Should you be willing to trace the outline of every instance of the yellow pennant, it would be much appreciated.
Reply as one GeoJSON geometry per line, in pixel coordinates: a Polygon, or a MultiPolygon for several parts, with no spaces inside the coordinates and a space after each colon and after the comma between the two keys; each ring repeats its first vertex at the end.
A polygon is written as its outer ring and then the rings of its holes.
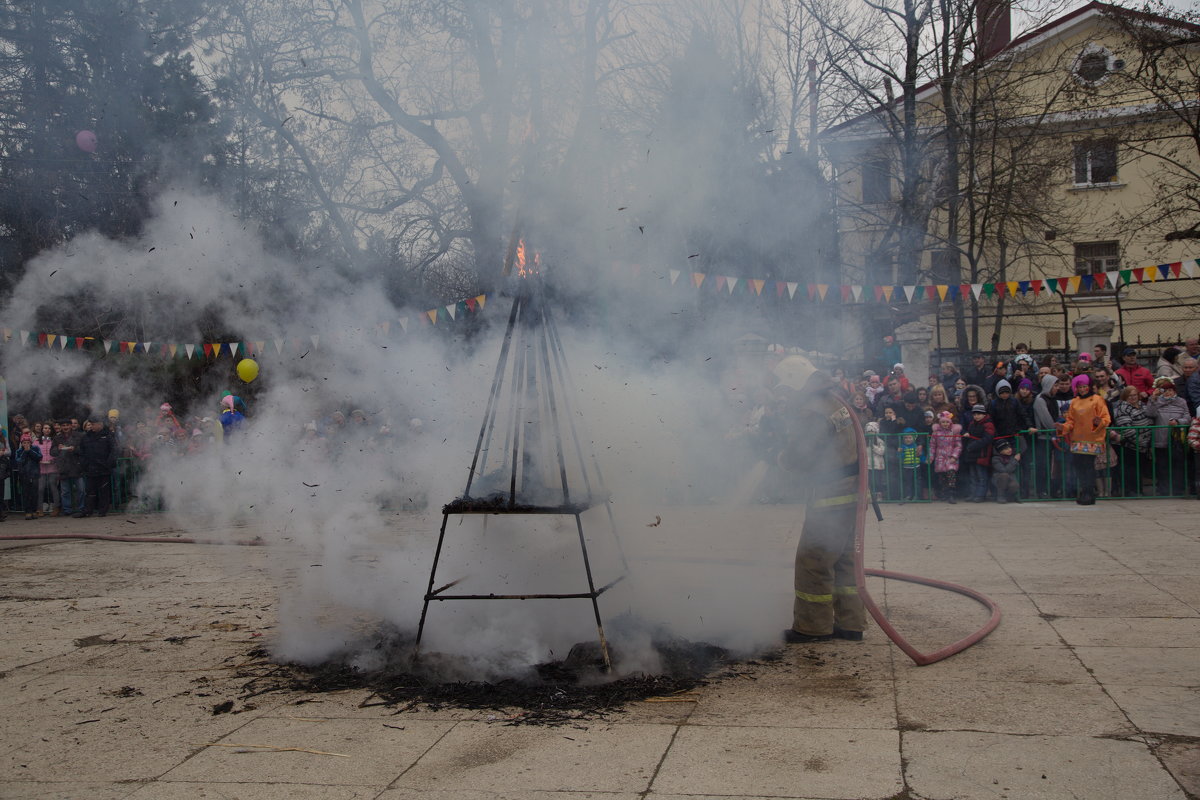
{"type": "Polygon", "coordinates": [[[430,318],[432,324],[436,325],[437,317],[437,308],[424,312],[426,316],[430,318]]]}
{"type": "Polygon", "coordinates": [[[947,285],[937,285],[936,287],[940,300],[943,301],[945,300],[948,292],[949,286],[947,285]]]}
{"type": "Polygon", "coordinates": [[[1019,288],[1019,281],[1007,281],[1006,284],[1008,291],[1009,296],[1014,297],[1017,295],[1019,288]]]}
{"type": "Polygon", "coordinates": [[[886,300],[889,302],[892,300],[894,286],[886,285],[882,287],[883,294],[886,300]]]}
{"type": "Polygon", "coordinates": [[[1073,294],[1078,292],[1081,281],[1081,276],[1077,275],[1068,278],[1068,285],[1071,293],[1073,294]]]}

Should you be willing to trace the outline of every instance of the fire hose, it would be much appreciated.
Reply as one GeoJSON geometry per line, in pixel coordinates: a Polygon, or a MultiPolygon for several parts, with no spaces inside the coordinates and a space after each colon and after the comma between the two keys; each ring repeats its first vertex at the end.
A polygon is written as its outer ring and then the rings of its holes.
{"type": "Polygon", "coordinates": [[[864,567],[864,543],[866,510],[868,501],[872,503],[877,518],[882,521],[882,516],[870,490],[867,469],[867,449],[865,433],[859,419],[849,405],[838,399],[848,411],[854,426],[859,466],[857,480],[858,503],[855,518],[854,561],[857,590],[866,608],[880,628],[899,648],[919,666],[932,664],[956,654],[981,641],[999,625],[1002,615],[996,602],[980,592],[955,583],[887,570],[864,567]],[[866,576],[898,580],[962,594],[979,602],[990,611],[990,618],[983,626],[970,635],[931,653],[920,653],[892,624],[867,590],[866,576]]]}

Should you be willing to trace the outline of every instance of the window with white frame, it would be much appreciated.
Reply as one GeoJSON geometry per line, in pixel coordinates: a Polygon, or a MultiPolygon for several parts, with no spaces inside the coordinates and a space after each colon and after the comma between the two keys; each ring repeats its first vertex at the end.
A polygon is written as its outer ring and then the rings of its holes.
{"type": "Polygon", "coordinates": [[[1090,139],[1074,144],[1074,182],[1076,186],[1088,186],[1112,184],[1117,182],[1117,143],[1115,139],[1090,139]]]}
{"type": "Polygon", "coordinates": [[[1120,246],[1118,241],[1078,242],[1074,245],[1076,274],[1081,275],[1116,270],[1120,268],[1120,246]]]}

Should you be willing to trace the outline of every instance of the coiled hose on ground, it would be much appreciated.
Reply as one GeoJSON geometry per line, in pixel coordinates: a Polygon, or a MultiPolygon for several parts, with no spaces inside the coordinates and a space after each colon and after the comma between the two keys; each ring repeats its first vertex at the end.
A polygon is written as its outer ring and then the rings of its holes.
{"type": "Polygon", "coordinates": [[[867,445],[864,430],[857,416],[847,403],[840,401],[849,412],[855,431],[859,465],[857,490],[859,498],[855,520],[854,552],[856,585],[865,606],[882,631],[908,656],[919,666],[932,664],[956,654],[981,641],[999,625],[1002,615],[996,602],[980,592],[958,584],[894,571],[864,567],[864,543],[866,510],[871,497],[868,479],[867,445]],[[866,587],[866,576],[904,581],[962,594],[983,604],[991,613],[985,625],[970,635],[931,653],[922,653],[910,644],[891,624],[866,587]]]}

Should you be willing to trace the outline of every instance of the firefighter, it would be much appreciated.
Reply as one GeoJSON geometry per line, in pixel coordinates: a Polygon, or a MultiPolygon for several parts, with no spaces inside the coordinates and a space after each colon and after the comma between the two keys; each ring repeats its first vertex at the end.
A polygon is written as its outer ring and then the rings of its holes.
{"type": "Polygon", "coordinates": [[[775,390],[783,397],[789,431],[778,459],[781,466],[792,472],[806,499],[806,515],[795,559],[793,624],[783,635],[787,643],[819,642],[835,639],[861,641],[866,624],[865,608],[856,588],[854,561],[855,530],[860,500],[858,493],[859,454],[856,429],[847,407],[834,395],[834,382],[802,356],[788,356],[775,367],[779,383],[775,390]]]}

